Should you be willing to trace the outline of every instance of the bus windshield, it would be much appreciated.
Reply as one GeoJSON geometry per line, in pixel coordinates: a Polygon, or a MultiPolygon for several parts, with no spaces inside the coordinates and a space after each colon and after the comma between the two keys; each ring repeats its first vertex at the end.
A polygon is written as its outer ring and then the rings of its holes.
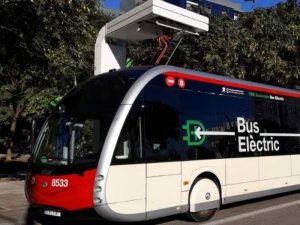
{"type": "Polygon", "coordinates": [[[35,146],[32,159],[32,163],[37,165],[60,166],[97,163],[109,128],[114,116],[126,93],[134,81],[136,77],[129,77],[120,72],[116,72],[108,75],[103,75],[91,79],[79,86],[71,90],[60,102],[56,108],[54,113],[48,119],[43,128],[35,146]]]}
{"type": "MultiPolygon", "coordinates": [[[[44,128],[41,140],[39,144],[39,152],[36,158],[35,162],[39,164],[59,165],[78,164],[93,162],[94,160],[98,158],[99,153],[99,149],[95,148],[93,142],[95,143],[93,135],[97,128],[97,121],[89,119],[84,120],[82,119],[76,121],[76,118],[69,118],[65,116],[59,117],[52,116],[47,122],[44,128]]],[[[103,130],[109,129],[104,127],[103,127],[103,130]]]]}

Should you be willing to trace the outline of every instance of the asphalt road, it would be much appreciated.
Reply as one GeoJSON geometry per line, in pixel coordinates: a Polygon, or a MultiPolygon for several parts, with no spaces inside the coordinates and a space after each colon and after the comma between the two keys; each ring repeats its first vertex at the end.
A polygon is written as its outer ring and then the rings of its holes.
{"type": "MultiPolygon", "coordinates": [[[[146,224],[151,225],[155,224],[166,225],[190,225],[194,224],[205,225],[271,225],[300,225],[300,191],[294,192],[256,200],[249,201],[237,204],[233,204],[222,208],[216,214],[210,221],[202,223],[189,222],[184,216],[174,216],[142,223],[134,223],[137,224],[146,224]]],[[[24,223],[24,219],[27,206],[26,200],[24,194],[24,181],[19,181],[3,182],[0,182],[0,225],[19,225],[24,223]]],[[[86,225],[94,225],[98,223],[91,224],[83,223],[86,225]]],[[[113,223],[99,223],[102,224],[115,224],[113,223]]]]}

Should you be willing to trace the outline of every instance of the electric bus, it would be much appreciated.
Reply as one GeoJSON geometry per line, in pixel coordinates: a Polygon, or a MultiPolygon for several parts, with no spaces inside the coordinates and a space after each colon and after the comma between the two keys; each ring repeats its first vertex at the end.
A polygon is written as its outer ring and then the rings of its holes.
{"type": "Polygon", "coordinates": [[[212,217],[217,209],[226,204],[255,198],[300,189],[300,92],[292,90],[169,66],[157,66],[155,67],[139,67],[128,70],[121,70],[98,75],[77,86],[64,96],[44,125],[38,137],[29,164],[26,182],[26,194],[32,214],[36,220],[44,222],[55,220],[62,221],[77,218],[97,218],[112,221],[140,221],[149,220],[170,215],[186,213],[196,221],[203,221],[212,217]]]}

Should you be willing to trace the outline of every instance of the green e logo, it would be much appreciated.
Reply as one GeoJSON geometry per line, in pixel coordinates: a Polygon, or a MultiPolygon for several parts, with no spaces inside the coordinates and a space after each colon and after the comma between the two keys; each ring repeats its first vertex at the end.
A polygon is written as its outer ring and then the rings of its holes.
{"type": "Polygon", "coordinates": [[[183,127],[182,125],[182,129],[186,130],[186,136],[183,136],[183,140],[186,141],[188,146],[196,146],[201,145],[203,144],[205,140],[205,136],[201,134],[201,131],[205,131],[205,127],[204,126],[200,121],[196,120],[187,120],[185,125],[184,123],[183,127]]]}

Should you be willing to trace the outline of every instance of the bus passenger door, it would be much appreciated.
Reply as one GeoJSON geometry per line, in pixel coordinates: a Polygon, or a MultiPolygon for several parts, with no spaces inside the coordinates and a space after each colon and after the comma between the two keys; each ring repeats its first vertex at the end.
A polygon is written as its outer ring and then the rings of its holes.
{"type": "Polygon", "coordinates": [[[157,217],[176,214],[181,212],[181,165],[180,156],[169,142],[174,142],[173,138],[167,138],[164,133],[163,129],[156,126],[156,122],[150,120],[144,119],[143,128],[143,151],[146,161],[146,205],[147,219],[157,218],[157,217]],[[157,130],[157,132],[153,131],[157,130]]]}
{"type": "Polygon", "coordinates": [[[158,218],[156,217],[171,215],[182,212],[181,211],[181,162],[163,162],[161,163],[147,163],[146,194],[146,205],[147,219],[158,218]]]}
{"type": "Polygon", "coordinates": [[[146,161],[146,215],[147,219],[157,218],[157,217],[181,213],[181,150],[180,146],[182,143],[180,117],[179,95],[176,89],[166,88],[165,86],[164,77],[157,77],[157,79],[152,81],[144,90],[141,95],[141,117],[142,149],[143,155],[146,161]]]}
{"type": "Polygon", "coordinates": [[[130,220],[145,220],[146,214],[146,204],[145,200],[146,194],[146,165],[141,151],[142,145],[140,121],[140,117],[137,117],[135,109],[133,109],[128,116],[120,134],[115,149],[108,175],[106,189],[106,200],[111,210],[125,218],[132,217],[130,220]]]}

